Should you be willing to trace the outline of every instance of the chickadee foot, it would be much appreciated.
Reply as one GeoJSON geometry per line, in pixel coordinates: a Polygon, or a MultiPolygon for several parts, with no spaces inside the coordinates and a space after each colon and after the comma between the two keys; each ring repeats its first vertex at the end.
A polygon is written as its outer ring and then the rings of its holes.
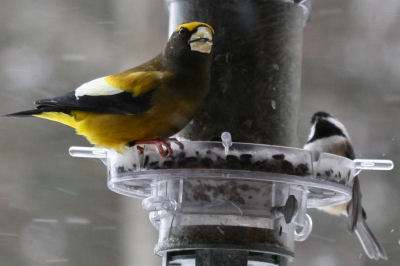
{"type": "Polygon", "coordinates": [[[136,141],[130,144],[132,145],[130,146],[137,145],[137,149],[142,152],[145,150],[142,146],[138,146],[141,145],[152,144],[156,146],[159,152],[160,156],[164,158],[173,154],[173,150],[171,147],[171,143],[175,143],[182,150],[185,146],[175,138],[167,138],[163,139],[147,140],[136,141]]]}

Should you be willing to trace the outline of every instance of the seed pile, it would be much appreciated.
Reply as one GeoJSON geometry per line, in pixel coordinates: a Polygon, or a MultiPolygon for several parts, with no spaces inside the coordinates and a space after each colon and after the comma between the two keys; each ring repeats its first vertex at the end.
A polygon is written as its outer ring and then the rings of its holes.
{"type": "Polygon", "coordinates": [[[239,155],[230,154],[223,156],[214,153],[210,150],[207,150],[205,154],[200,154],[197,150],[195,155],[188,155],[186,152],[182,151],[161,161],[157,158],[151,158],[149,155],[145,155],[144,163],[142,168],[147,170],[162,169],[176,169],[189,168],[212,169],[222,169],[241,170],[258,171],[278,173],[301,176],[305,176],[310,174],[310,170],[307,164],[303,163],[295,164],[285,159],[285,154],[274,154],[271,159],[255,159],[252,154],[246,153],[239,155]]]}

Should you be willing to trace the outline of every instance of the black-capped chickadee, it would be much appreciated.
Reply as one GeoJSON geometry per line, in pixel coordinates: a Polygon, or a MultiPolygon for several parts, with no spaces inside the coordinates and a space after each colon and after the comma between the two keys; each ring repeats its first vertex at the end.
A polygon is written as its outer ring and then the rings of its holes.
{"type": "MultiPolygon", "coordinates": [[[[331,115],[325,112],[317,112],[312,116],[311,123],[312,124],[309,136],[307,141],[303,148],[312,152],[313,160],[317,161],[321,152],[330,153],[346,157],[353,160],[355,156],[349,135],[343,124],[331,115]]],[[[322,210],[331,214],[338,215],[344,215],[348,217],[348,228],[350,232],[356,234],[367,256],[372,259],[388,259],[385,251],[371,231],[366,222],[366,214],[361,203],[361,193],[358,176],[355,176],[352,191],[352,200],[347,203],[323,208],[322,210]]]]}

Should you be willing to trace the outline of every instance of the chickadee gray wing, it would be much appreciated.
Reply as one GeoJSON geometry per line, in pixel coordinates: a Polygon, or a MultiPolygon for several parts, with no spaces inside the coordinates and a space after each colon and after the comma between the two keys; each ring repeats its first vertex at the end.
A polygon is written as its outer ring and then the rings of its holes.
{"type": "MultiPolygon", "coordinates": [[[[356,176],[353,180],[352,194],[352,198],[350,201],[347,206],[348,224],[348,230],[353,233],[355,230],[358,222],[361,218],[362,214],[361,190],[358,176],[356,176]]],[[[355,154],[352,146],[350,142],[346,142],[345,149],[345,157],[346,157],[350,159],[355,159],[355,154]]]]}
{"type": "Polygon", "coordinates": [[[348,202],[347,206],[348,226],[348,230],[352,233],[354,232],[357,226],[358,221],[361,219],[362,213],[361,192],[358,175],[354,179],[352,190],[352,199],[348,202]]]}

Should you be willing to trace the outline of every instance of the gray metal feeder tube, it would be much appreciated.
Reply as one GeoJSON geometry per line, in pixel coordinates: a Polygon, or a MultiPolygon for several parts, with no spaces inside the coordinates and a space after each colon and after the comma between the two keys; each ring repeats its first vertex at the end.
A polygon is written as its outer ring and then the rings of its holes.
{"type": "Polygon", "coordinates": [[[200,21],[208,23],[214,27],[216,32],[213,49],[214,57],[212,68],[210,91],[202,109],[194,119],[192,123],[185,128],[181,135],[192,140],[206,140],[219,139],[219,134],[224,131],[230,131],[235,141],[292,146],[297,146],[297,125],[300,91],[303,28],[304,22],[304,8],[292,1],[274,0],[167,0],[170,14],[169,30],[173,31],[179,24],[192,21],[200,21]]]}
{"type": "MultiPolygon", "coordinates": [[[[170,12],[169,25],[170,34],[179,24],[194,21],[200,21],[212,25],[216,32],[213,49],[214,56],[211,73],[210,91],[201,110],[184,130],[179,134],[191,140],[219,140],[221,132],[228,131],[232,134],[234,141],[291,146],[297,146],[297,123],[300,93],[303,26],[305,21],[304,8],[295,3],[299,1],[273,0],[166,0],[170,12]]],[[[249,251],[231,249],[228,244],[227,249],[198,249],[191,256],[195,257],[195,266],[218,265],[230,265],[245,266],[250,258],[249,251]]],[[[287,265],[287,256],[267,252],[261,255],[265,260],[258,260],[271,263],[266,265],[287,265]]],[[[163,266],[171,265],[167,255],[163,266]]]]}

